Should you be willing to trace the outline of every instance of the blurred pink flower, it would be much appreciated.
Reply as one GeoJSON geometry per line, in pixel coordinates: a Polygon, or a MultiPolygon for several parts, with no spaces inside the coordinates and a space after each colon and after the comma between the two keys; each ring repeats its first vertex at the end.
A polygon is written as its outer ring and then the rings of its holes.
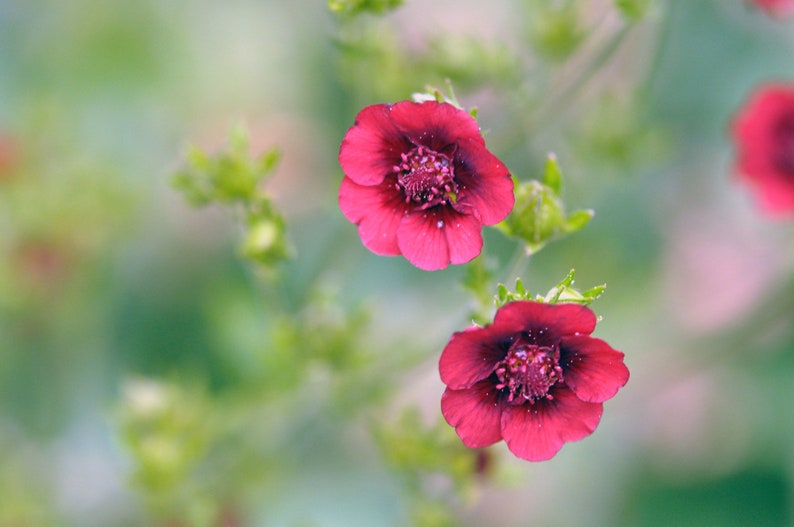
{"type": "Polygon", "coordinates": [[[492,325],[471,328],[454,334],[441,354],[439,367],[442,380],[447,386],[441,400],[442,413],[449,424],[455,428],[463,443],[472,448],[484,447],[504,439],[515,456],[531,461],[540,461],[552,458],[566,442],[579,440],[591,434],[600,421],[604,401],[613,397],[628,380],[629,372],[623,362],[624,355],[601,340],[589,336],[596,326],[596,317],[589,308],[575,304],[546,304],[528,301],[516,301],[499,308],[492,325]]]}
{"type": "Polygon", "coordinates": [[[481,227],[501,222],[510,212],[514,203],[513,184],[509,171],[486,147],[476,120],[464,111],[452,105],[433,101],[421,103],[405,101],[394,104],[380,104],[367,107],[360,111],[353,126],[347,132],[340,148],[339,160],[345,175],[339,191],[340,208],[347,219],[358,226],[358,231],[364,245],[378,255],[402,255],[415,266],[425,270],[435,270],[470,261],[480,253],[482,246],[481,227]]]}
{"type": "Polygon", "coordinates": [[[750,97],[733,120],[731,131],[735,143],[737,156],[736,169],[742,179],[754,187],[759,196],[762,207],[770,213],[778,215],[794,215],[794,84],[767,84],[757,89],[750,97]]]}
{"type": "Polygon", "coordinates": [[[794,13],[794,0],[750,0],[756,7],[774,16],[785,16],[794,13]]]}

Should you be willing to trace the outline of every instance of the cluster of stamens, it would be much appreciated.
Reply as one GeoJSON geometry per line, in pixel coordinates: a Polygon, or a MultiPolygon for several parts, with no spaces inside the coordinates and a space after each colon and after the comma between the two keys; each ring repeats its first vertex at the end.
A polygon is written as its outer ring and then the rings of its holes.
{"type": "Polygon", "coordinates": [[[515,404],[521,404],[527,401],[532,403],[541,398],[553,398],[549,391],[553,385],[563,379],[563,372],[559,362],[559,349],[555,346],[541,346],[520,340],[511,345],[505,358],[496,365],[494,372],[498,380],[496,388],[500,390],[507,390],[508,402],[515,404]]]}
{"type": "Polygon", "coordinates": [[[399,165],[395,165],[392,169],[397,175],[396,187],[404,193],[406,203],[414,202],[421,205],[422,209],[456,200],[458,188],[455,182],[453,168],[449,157],[441,153],[435,152],[422,146],[417,146],[407,153],[401,153],[401,161],[399,165]]]}

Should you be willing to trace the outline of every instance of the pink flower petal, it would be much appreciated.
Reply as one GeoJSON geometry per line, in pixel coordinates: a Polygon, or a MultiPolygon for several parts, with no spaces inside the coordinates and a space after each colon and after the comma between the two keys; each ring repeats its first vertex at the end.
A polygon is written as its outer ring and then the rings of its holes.
{"type": "Polygon", "coordinates": [[[509,171],[501,162],[482,145],[478,145],[470,140],[464,139],[458,145],[456,173],[460,188],[460,201],[469,204],[475,209],[484,225],[493,225],[505,219],[511,212],[515,202],[513,181],[509,171]]]}
{"type": "Polygon", "coordinates": [[[783,217],[794,215],[794,183],[790,183],[783,181],[768,181],[763,183],[759,193],[760,202],[764,210],[768,212],[770,216],[783,217]]]}
{"type": "Polygon", "coordinates": [[[392,105],[390,117],[395,125],[408,139],[438,152],[453,144],[465,139],[469,140],[483,147],[485,143],[476,120],[466,112],[450,104],[432,101],[421,103],[417,103],[410,101],[403,101],[392,105]]]}
{"type": "Polygon", "coordinates": [[[349,178],[344,177],[339,192],[339,202],[340,208],[347,219],[358,225],[358,231],[364,246],[373,252],[380,255],[401,255],[397,240],[398,227],[406,211],[406,207],[401,196],[387,180],[376,186],[366,186],[358,185],[349,178]]]}
{"type": "Polygon", "coordinates": [[[565,442],[576,441],[590,435],[598,425],[602,412],[602,404],[581,401],[568,389],[563,386],[553,389],[554,400],[544,399],[518,406],[505,405],[502,413],[501,424],[502,434],[510,451],[518,457],[531,461],[541,461],[550,459],[558,452],[565,442]]]}
{"type": "Polygon", "coordinates": [[[561,358],[560,363],[564,372],[564,380],[566,385],[571,388],[578,398],[590,402],[602,402],[614,396],[620,388],[626,384],[629,378],[629,371],[623,362],[624,354],[614,349],[603,340],[586,336],[572,336],[562,338],[560,345],[561,358]]]}
{"type": "Polygon", "coordinates": [[[446,237],[451,264],[460,264],[468,262],[479,255],[482,249],[483,241],[481,232],[482,225],[479,219],[472,215],[461,214],[450,208],[445,208],[439,213],[440,221],[444,222],[442,229],[446,237]]]}
{"type": "Polygon", "coordinates": [[[750,0],[759,8],[776,17],[782,17],[794,13],[794,0],[750,0]]]}
{"type": "Polygon", "coordinates": [[[359,112],[355,123],[347,132],[340,146],[339,161],[345,175],[359,185],[376,185],[381,183],[386,176],[393,173],[392,167],[399,163],[401,154],[409,150],[411,146],[391,120],[391,105],[381,104],[366,107],[359,112]]]}
{"type": "Polygon", "coordinates": [[[593,312],[585,306],[574,304],[557,304],[553,305],[530,301],[515,301],[504,306],[497,311],[493,324],[502,327],[521,328],[522,331],[532,330],[533,334],[540,344],[550,340],[554,341],[563,335],[589,334],[595,329],[596,318],[593,312]]]}
{"type": "Polygon", "coordinates": [[[417,210],[409,214],[402,220],[397,233],[398,244],[401,252],[411,263],[424,270],[433,270],[445,268],[449,263],[456,264],[466,263],[480,254],[482,247],[481,223],[477,218],[471,215],[462,214],[447,206],[441,206],[422,211],[417,210]]]}
{"type": "Polygon", "coordinates": [[[446,268],[450,261],[448,245],[444,229],[444,223],[434,211],[426,210],[413,212],[406,215],[398,227],[397,240],[400,251],[406,259],[418,268],[429,271],[446,268]]]}
{"type": "Polygon", "coordinates": [[[501,342],[509,342],[510,333],[500,334],[494,330],[493,326],[488,326],[484,328],[472,327],[464,331],[453,334],[449,342],[442,352],[439,361],[439,370],[442,381],[451,389],[461,389],[468,388],[475,383],[488,377],[493,371],[496,363],[505,358],[507,346],[502,347],[501,342]]]}
{"type": "Polygon", "coordinates": [[[500,424],[501,405],[497,397],[498,393],[490,382],[484,380],[469,389],[461,390],[455,390],[447,389],[441,397],[441,411],[448,423],[455,428],[457,433],[465,445],[471,448],[479,448],[491,445],[501,439],[500,424]]]}
{"type": "Polygon", "coordinates": [[[736,147],[736,171],[740,178],[754,187],[759,197],[761,207],[772,216],[786,216],[794,214],[794,89],[794,85],[770,83],[760,87],[753,92],[731,123],[731,131],[736,147]]]}

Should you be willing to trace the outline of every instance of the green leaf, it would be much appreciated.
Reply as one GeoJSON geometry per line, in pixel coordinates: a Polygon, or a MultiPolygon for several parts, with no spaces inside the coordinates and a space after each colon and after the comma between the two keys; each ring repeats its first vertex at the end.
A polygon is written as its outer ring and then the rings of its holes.
{"type": "Polygon", "coordinates": [[[655,0],[615,0],[615,5],[621,13],[623,17],[632,22],[638,21],[645,17],[655,3],[655,0]]]}
{"type": "Polygon", "coordinates": [[[380,15],[397,8],[403,4],[403,0],[329,0],[328,5],[329,10],[340,15],[355,16],[367,13],[380,15]]]}
{"type": "Polygon", "coordinates": [[[606,288],[605,284],[600,285],[589,289],[583,293],[572,287],[574,283],[575,274],[575,270],[571,269],[568,274],[543,297],[542,301],[550,304],[563,303],[576,303],[584,305],[588,305],[601,296],[606,288]]]}
{"type": "Polygon", "coordinates": [[[545,0],[524,0],[529,7],[528,19],[529,39],[535,51],[547,59],[555,61],[564,61],[574,53],[579,47],[587,33],[582,23],[582,9],[583,3],[571,0],[564,0],[552,2],[545,0]]]}
{"type": "Polygon", "coordinates": [[[246,230],[239,250],[243,256],[260,264],[261,270],[271,275],[277,264],[289,258],[293,253],[287,241],[285,222],[261,186],[262,182],[273,174],[281,158],[281,149],[272,148],[256,156],[249,154],[249,139],[245,127],[239,124],[231,128],[225,146],[211,155],[192,145],[186,149],[184,166],[172,176],[172,185],[180,191],[191,204],[198,206],[205,205],[213,202],[242,209],[246,224],[246,230]]]}
{"type": "MultiPolygon", "coordinates": [[[[440,89],[430,85],[425,86],[425,92],[412,93],[412,99],[416,102],[423,102],[434,101],[440,103],[445,103],[450,104],[462,110],[465,110],[458,100],[451,81],[447,78],[446,85],[448,94],[446,94],[440,89]]],[[[476,109],[473,108],[469,113],[476,119],[476,109]]]]}
{"type": "Polygon", "coordinates": [[[571,213],[566,219],[564,229],[565,233],[573,233],[585,227],[591,220],[594,216],[594,211],[590,209],[580,210],[571,213]]]}
{"type": "Polygon", "coordinates": [[[487,261],[482,257],[477,257],[464,267],[465,272],[461,282],[464,288],[470,292],[475,299],[477,304],[470,316],[475,323],[484,324],[492,317],[493,299],[491,293],[491,285],[493,281],[493,272],[487,261]]]}
{"type": "Polygon", "coordinates": [[[562,190],[562,174],[558,163],[556,157],[553,153],[548,154],[542,183],[553,191],[556,196],[560,197],[562,190]]]}
{"type": "Polygon", "coordinates": [[[281,160],[282,156],[281,150],[277,148],[273,148],[260,155],[256,161],[256,170],[260,181],[273,173],[278,164],[281,160]]]}
{"type": "Polygon", "coordinates": [[[524,285],[522,280],[519,278],[517,278],[516,283],[516,294],[525,297],[529,295],[529,294],[524,285]]]}
{"type": "Polygon", "coordinates": [[[606,288],[605,284],[599,285],[582,292],[572,287],[575,279],[575,270],[571,269],[565,277],[544,295],[537,294],[533,297],[525,287],[520,277],[516,281],[515,292],[511,292],[501,283],[497,285],[497,293],[494,298],[497,308],[514,301],[529,300],[548,304],[565,303],[576,303],[584,305],[588,305],[602,295],[606,288]]]}
{"type": "Polygon", "coordinates": [[[516,283],[515,292],[509,291],[506,286],[500,283],[497,286],[497,293],[494,299],[497,308],[499,308],[506,304],[514,301],[529,300],[533,300],[531,293],[526,289],[521,278],[517,278],[516,283]]]}

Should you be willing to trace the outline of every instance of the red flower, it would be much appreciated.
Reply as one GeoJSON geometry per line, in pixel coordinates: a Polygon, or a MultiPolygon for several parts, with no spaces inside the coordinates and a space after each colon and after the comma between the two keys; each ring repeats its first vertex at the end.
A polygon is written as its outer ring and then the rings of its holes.
{"type": "Polygon", "coordinates": [[[794,12],[794,0],[750,0],[758,8],[765,11],[771,15],[776,16],[784,16],[794,12]]]}
{"type": "Polygon", "coordinates": [[[623,353],[615,350],[602,340],[588,336],[596,326],[596,317],[588,307],[575,304],[546,304],[528,301],[516,301],[499,308],[492,325],[471,328],[454,334],[441,354],[439,367],[442,380],[447,386],[441,400],[441,409],[445,418],[468,447],[477,448],[488,446],[502,439],[516,456],[531,461],[547,460],[554,456],[565,442],[580,440],[593,432],[602,417],[602,402],[612,397],[628,381],[629,372],[623,362],[623,353]]]}
{"type": "Polygon", "coordinates": [[[756,90],[734,120],[732,126],[733,138],[736,144],[737,156],[736,168],[740,176],[747,182],[756,187],[763,207],[772,214],[794,214],[794,85],[770,84],[756,90]]]}
{"type": "Polygon", "coordinates": [[[511,212],[514,202],[512,179],[506,167],[487,150],[476,121],[466,112],[447,103],[403,101],[395,104],[380,104],[367,107],[360,111],[353,126],[349,129],[341,145],[339,160],[345,175],[339,191],[340,208],[347,219],[358,226],[358,231],[364,245],[378,255],[404,255],[413,265],[426,270],[442,269],[449,264],[465,263],[478,255],[482,247],[481,225],[492,225],[504,219],[511,212]]]}

